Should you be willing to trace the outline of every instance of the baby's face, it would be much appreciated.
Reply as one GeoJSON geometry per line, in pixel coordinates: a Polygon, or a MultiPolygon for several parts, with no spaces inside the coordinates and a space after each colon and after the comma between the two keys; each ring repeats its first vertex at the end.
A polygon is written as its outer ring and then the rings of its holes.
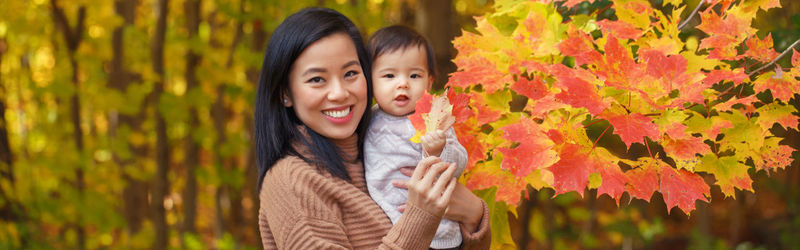
{"type": "Polygon", "coordinates": [[[389,114],[397,116],[403,116],[408,115],[414,112],[416,103],[430,87],[433,79],[428,72],[426,52],[423,46],[415,46],[384,53],[377,57],[373,64],[373,68],[372,72],[374,96],[378,104],[383,111],[389,114]]]}

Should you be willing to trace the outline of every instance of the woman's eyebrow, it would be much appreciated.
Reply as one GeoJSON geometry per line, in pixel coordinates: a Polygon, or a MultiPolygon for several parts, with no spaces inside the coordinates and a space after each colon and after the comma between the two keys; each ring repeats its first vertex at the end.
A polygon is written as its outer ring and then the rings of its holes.
{"type": "Polygon", "coordinates": [[[309,74],[316,73],[323,73],[327,72],[327,70],[323,68],[309,68],[311,69],[307,69],[301,76],[305,76],[309,74]]]}
{"type": "Polygon", "coordinates": [[[353,61],[348,62],[342,66],[342,69],[346,68],[353,65],[360,65],[359,61],[357,60],[351,60],[353,61]]]}

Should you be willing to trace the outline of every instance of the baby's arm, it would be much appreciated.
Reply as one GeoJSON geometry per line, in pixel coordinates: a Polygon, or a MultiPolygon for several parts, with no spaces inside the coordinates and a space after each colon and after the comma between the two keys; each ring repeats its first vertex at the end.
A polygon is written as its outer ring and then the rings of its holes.
{"type": "Polygon", "coordinates": [[[421,139],[424,149],[428,155],[439,156],[443,161],[448,162],[456,163],[457,169],[454,175],[454,177],[460,176],[466,165],[468,156],[465,148],[460,144],[452,127],[445,132],[439,130],[426,133],[421,139]]]}

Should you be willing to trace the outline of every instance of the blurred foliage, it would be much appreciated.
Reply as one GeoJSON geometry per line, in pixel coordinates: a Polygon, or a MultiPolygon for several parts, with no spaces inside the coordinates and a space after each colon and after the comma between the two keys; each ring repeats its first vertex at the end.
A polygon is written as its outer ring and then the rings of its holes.
{"type": "MultiPolygon", "coordinates": [[[[193,249],[261,249],[257,223],[257,197],[255,193],[254,159],[251,149],[252,119],[256,82],[268,35],[287,16],[308,5],[334,8],[352,19],[366,36],[386,25],[397,23],[414,24],[414,13],[421,0],[286,0],[202,0],[200,23],[196,37],[185,28],[184,0],[169,1],[165,43],[165,74],[161,76],[152,71],[151,45],[156,23],[155,0],[134,0],[133,23],[125,26],[125,19],[115,12],[114,1],[90,0],[0,0],[0,95],[5,113],[1,128],[7,130],[11,164],[0,163],[3,170],[10,169],[11,177],[0,174],[0,249],[80,249],[80,228],[86,231],[85,248],[151,248],[156,235],[150,207],[156,202],[165,204],[170,248],[193,249]],[[171,157],[168,196],[162,201],[153,201],[151,192],[156,170],[156,115],[166,118],[171,157]],[[196,232],[182,232],[186,183],[186,136],[201,146],[196,176],[198,180],[196,232]],[[71,53],[52,11],[54,1],[63,10],[69,27],[78,27],[79,8],[86,8],[78,48],[71,53]],[[200,85],[190,89],[185,78],[186,55],[190,50],[201,56],[196,73],[200,85]],[[83,150],[76,146],[70,98],[77,95],[80,106],[79,124],[83,135],[83,150]],[[123,90],[115,88],[111,76],[114,59],[121,60],[130,80],[123,90]],[[122,27],[123,58],[115,58],[113,51],[113,30],[122,27]],[[160,96],[152,96],[156,84],[163,78],[165,92],[160,96]],[[147,204],[131,204],[123,198],[138,195],[147,204]],[[191,124],[189,112],[197,109],[198,124],[191,124]],[[215,125],[215,119],[222,120],[221,127],[215,125]],[[79,183],[77,172],[84,175],[79,183]]],[[[707,211],[713,228],[727,225],[725,211],[730,204],[744,203],[746,232],[734,242],[724,233],[693,231],[698,218],[656,210],[657,204],[633,204],[619,208],[604,197],[589,206],[585,200],[565,195],[552,200],[552,193],[540,190],[531,202],[529,219],[507,233],[517,241],[528,240],[530,246],[554,248],[629,246],[636,248],[655,248],[678,240],[683,246],[718,247],[800,246],[799,167],[793,166],[770,177],[761,176],[754,184],[759,196],[744,192],[745,199],[723,200],[717,189],[714,206],[707,211]],[[598,225],[586,234],[583,224],[595,217],[598,225]]],[[[800,36],[800,2],[781,0],[783,8],[761,14],[755,22],[761,32],[772,32],[779,52],[800,36]]],[[[457,26],[470,30],[474,17],[492,9],[490,0],[451,0],[457,26]]],[[[565,11],[588,13],[606,7],[608,1],[598,1],[565,11]]]]}

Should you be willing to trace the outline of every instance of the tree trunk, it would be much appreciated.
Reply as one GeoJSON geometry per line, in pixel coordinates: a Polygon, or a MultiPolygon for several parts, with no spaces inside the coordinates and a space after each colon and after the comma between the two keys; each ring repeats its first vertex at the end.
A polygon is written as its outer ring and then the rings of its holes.
{"type": "MultiPolygon", "coordinates": [[[[58,5],[57,0],[51,0],[52,13],[54,18],[55,25],[62,33],[68,49],[69,62],[71,67],[72,75],[71,80],[75,87],[75,93],[70,97],[71,111],[71,119],[73,130],[73,136],[77,152],[84,160],[84,143],[83,132],[81,126],[81,109],[79,96],[80,88],[78,76],[79,68],[75,55],[82,39],[86,10],[85,6],[79,6],[77,21],[75,27],[71,27],[62,9],[58,5]]],[[[83,225],[82,213],[78,213],[74,227],[76,227],[78,244],[78,249],[85,249],[86,245],[86,234],[83,225]]],[[[83,162],[81,162],[75,171],[76,178],[75,183],[76,188],[80,196],[78,203],[83,203],[83,194],[85,190],[85,184],[83,168],[83,162]]]]}
{"type": "MultiPolygon", "coordinates": [[[[0,213],[0,221],[9,222],[17,222],[22,221],[25,214],[23,208],[15,196],[14,186],[13,155],[12,156],[8,133],[7,123],[5,119],[6,103],[6,91],[5,86],[2,82],[2,77],[0,77],[0,183],[8,183],[11,190],[7,190],[0,186],[0,213]]],[[[7,50],[7,45],[5,37],[0,37],[0,69],[3,56],[7,50]]]]}
{"type": "MultiPolygon", "coordinates": [[[[157,173],[154,181],[153,200],[152,204],[156,237],[153,248],[158,249],[166,249],[168,245],[169,233],[168,226],[166,220],[166,213],[164,205],[164,201],[169,191],[168,175],[170,158],[166,126],[166,122],[163,116],[158,112],[158,108],[155,108],[156,125],[157,143],[156,141],[157,165],[157,173]]],[[[160,98],[164,91],[164,85],[166,84],[164,68],[164,48],[168,7],[168,0],[158,0],[156,8],[157,24],[151,45],[151,54],[153,71],[158,75],[159,79],[155,84],[152,101],[154,102],[154,107],[158,107],[160,98]]]]}
{"type": "MultiPolygon", "coordinates": [[[[121,213],[127,224],[127,232],[129,236],[138,232],[141,228],[142,223],[147,216],[147,194],[148,190],[147,183],[130,176],[124,168],[137,167],[142,167],[141,162],[134,159],[142,159],[146,157],[146,147],[131,145],[132,156],[124,159],[115,152],[113,157],[118,166],[122,169],[121,178],[126,184],[122,192],[123,206],[121,213]]],[[[141,77],[125,69],[124,36],[124,30],[134,24],[137,0],[116,0],[114,3],[115,13],[123,18],[124,22],[121,26],[114,28],[112,35],[112,54],[111,67],[109,75],[109,86],[123,94],[131,82],[141,77]]],[[[141,133],[141,121],[144,115],[134,116],[113,111],[109,115],[109,133],[112,139],[128,145],[127,138],[121,137],[116,132],[122,127],[126,127],[136,133],[141,133]]],[[[143,115],[146,105],[141,105],[139,113],[143,115]]]]}
{"type": "Polygon", "coordinates": [[[425,36],[431,44],[434,51],[437,67],[437,75],[433,87],[435,89],[441,89],[447,81],[447,75],[456,70],[456,66],[450,61],[454,53],[454,49],[450,42],[454,39],[455,34],[454,30],[459,30],[458,24],[453,21],[453,8],[452,0],[422,0],[418,2],[418,11],[416,14],[416,29],[425,36]]]}
{"type": "MultiPolygon", "coordinates": [[[[245,176],[248,176],[245,180],[245,186],[249,191],[250,200],[254,203],[253,208],[250,212],[250,220],[252,223],[247,227],[249,232],[259,232],[258,220],[259,200],[259,193],[257,180],[256,153],[254,143],[251,143],[247,154],[245,166],[246,167],[245,176]]],[[[264,30],[262,20],[256,19],[253,24],[252,47],[252,53],[263,53],[266,46],[267,34],[264,30]]],[[[259,72],[260,68],[255,68],[251,67],[246,70],[246,74],[249,82],[254,83],[254,87],[258,85],[259,72]]],[[[252,110],[244,118],[249,136],[254,134],[254,124],[252,110]]],[[[258,233],[254,233],[255,243],[260,244],[260,237],[258,233]]]]}
{"type": "MultiPolygon", "coordinates": [[[[183,233],[196,233],[195,225],[197,205],[197,185],[196,170],[199,164],[199,154],[200,148],[194,137],[194,132],[199,126],[198,112],[196,107],[190,105],[189,112],[189,132],[184,139],[185,151],[186,178],[186,188],[184,194],[184,210],[183,233]]],[[[185,26],[189,33],[189,40],[193,39],[197,37],[199,27],[201,12],[201,0],[187,0],[184,4],[184,9],[186,20],[185,26]]],[[[200,55],[189,49],[186,55],[186,65],[185,78],[187,86],[187,90],[192,91],[200,88],[199,82],[196,76],[196,70],[201,59],[200,55]]]]}

